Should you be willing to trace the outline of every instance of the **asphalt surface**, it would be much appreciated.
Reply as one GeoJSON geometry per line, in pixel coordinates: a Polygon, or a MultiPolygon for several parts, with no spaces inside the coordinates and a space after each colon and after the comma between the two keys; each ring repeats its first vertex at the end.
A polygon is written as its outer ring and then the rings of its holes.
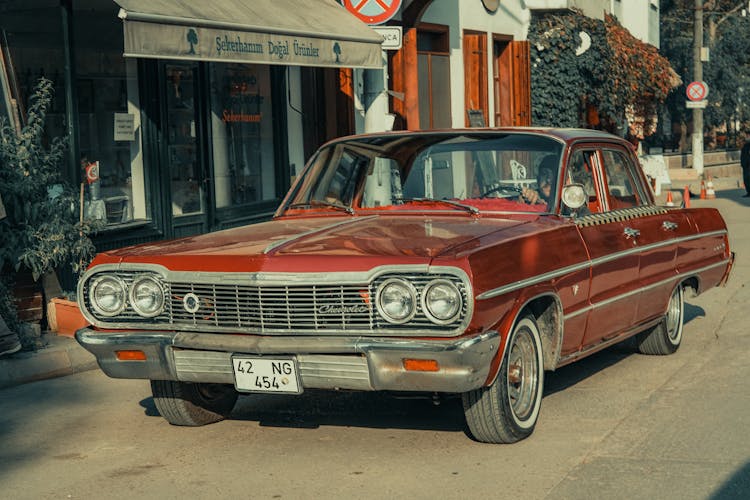
{"type": "MultiPolygon", "coordinates": [[[[389,498],[462,499],[472,498],[577,499],[750,499],[750,362],[750,337],[746,317],[750,294],[750,201],[736,188],[718,190],[716,200],[693,200],[694,206],[718,206],[730,227],[730,243],[738,258],[729,285],[687,299],[683,346],[671,357],[638,356],[628,341],[546,375],[542,412],[535,433],[528,439],[510,446],[478,444],[466,436],[459,400],[447,400],[435,407],[430,400],[406,400],[373,393],[322,393],[311,390],[298,397],[242,396],[229,420],[197,429],[169,426],[157,413],[146,381],[112,380],[95,370],[0,389],[0,496],[4,498],[311,498],[372,499],[389,498]]],[[[72,338],[32,356],[28,359],[71,346],[72,338]]]]}

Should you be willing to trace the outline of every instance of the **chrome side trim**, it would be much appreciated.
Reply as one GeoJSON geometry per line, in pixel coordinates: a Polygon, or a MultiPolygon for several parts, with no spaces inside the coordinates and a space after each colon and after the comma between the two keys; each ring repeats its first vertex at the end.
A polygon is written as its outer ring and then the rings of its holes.
{"type": "Polygon", "coordinates": [[[603,307],[615,302],[626,299],[645,291],[660,287],[672,282],[679,281],[688,276],[706,271],[721,266],[725,266],[729,263],[729,259],[697,269],[681,273],[643,287],[638,288],[614,297],[590,305],[568,314],[564,316],[565,321],[579,315],[601,307],[603,307]]]}
{"type": "Polygon", "coordinates": [[[649,205],[645,206],[636,207],[614,210],[609,212],[590,214],[575,219],[575,224],[582,227],[586,227],[615,222],[621,222],[637,218],[654,215],[659,215],[667,213],[667,209],[663,207],[649,205]]]}
{"type": "Polygon", "coordinates": [[[305,232],[295,235],[285,239],[276,241],[270,244],[264,249],[263,253],[268,254],[275,250],[279,249],[281,247],[308,236],[318,233],[323,233],[332,229],[342,226],[378,217],[375,215],[371,215],[371,216],[352,218],[305,232]]]}
{"type": "Polygon", "coordinates": [[[569,274],[570,273],[589,268],[593,265],[590,260],[572,265],[564,268],[514,282],[483,293],[477,296],[477,300],[484,300],[489,299],[523,288],[569,274]]]}
{"type": "Polygon", "coordinates": [[[718,236],[727,234],[727,230],[720,230],[716,231],[703,233],[675,238],[647,245],[634,247],[630,249],[576,264],[560,269],[515,282],[484,292],[477,296],[477,300],[484,300],[489,299],[523,288],[572,273],[583,269],[590,268],[625,257],[659,248],[706,237],[718,236]]]}

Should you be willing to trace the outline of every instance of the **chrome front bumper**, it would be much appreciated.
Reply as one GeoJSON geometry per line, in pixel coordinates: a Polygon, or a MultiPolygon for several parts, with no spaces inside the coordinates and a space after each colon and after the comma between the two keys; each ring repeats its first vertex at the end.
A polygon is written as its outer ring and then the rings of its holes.
{"type": "Polygon", "coordinates": [[[492,360],[498,352],[501,337],[494,330],[476,336],[453,339],[430,340],[407,338],[317,337],[279,337],[177,332],[103,332],[85,328],[76,332],[76,338],[81,345],[95,355],[102,370],[111,377],[119,378],[163,380],[234,384],[231,355],[235,353],[262,355],[293,355],[297,360],[303,388],[442,392],[461,393],[481,387],[487,378],[492,360]],[[428,359],[437,361],[440,370],[434,372],[408,371],[403,366],[403,359],[428,359]],[[117,359],[116,351],[144,351],[146,361],[121,361],[117,359]]]}

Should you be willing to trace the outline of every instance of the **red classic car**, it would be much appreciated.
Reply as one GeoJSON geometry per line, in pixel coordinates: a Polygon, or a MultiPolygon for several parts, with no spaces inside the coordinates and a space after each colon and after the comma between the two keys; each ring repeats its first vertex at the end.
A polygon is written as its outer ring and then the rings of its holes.
{"type": "Polygon", "coordinates": [[[415,392],[461,396],[470,435],[479,442],[510,443],[531,435],[537,421],[542,399],[544,374],[634,335],[641,353],[661,355],[675,353],[682,339],[685,290],[697,293],[726,282],[733,261],[724,220],[716,209],[658,207],[630,143],[611,135],[589,130],[507,128],[393,133],[347,137],[323,145],[312,158],[271,221],[173,241],[141,245],[99,254],[78,284],[79,306],[93,326],[77,331],[77,340],[95,355],[103,371],[113,377],[150,379],[156,408],[173,425],[202,425],[227,417],[240,393],[298,394],[307,389],[415,392]]]}

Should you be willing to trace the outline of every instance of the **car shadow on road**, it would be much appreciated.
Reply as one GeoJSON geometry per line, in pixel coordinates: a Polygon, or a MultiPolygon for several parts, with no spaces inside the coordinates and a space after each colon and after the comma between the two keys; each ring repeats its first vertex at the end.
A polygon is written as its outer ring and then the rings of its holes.
{"type": "MultiPolygon", "coordinates": [[[[333,426],[445,431],[450,432],[467,432],[460,397],[454,396],[435,399],[429,394],[404,395],[391,393],[365,392],[328,391],[311,389],[298,396],[245,394],[240,396],[229,420],[252,421],[262,426],[315,429],[324,426],[333,426]]],[[[160,416],[151,397],[139,402],[147,416],[160,416]]]]}
{"type": "Polygon", "coordinates": [[[725,481],[718,490],[713,493],[708,500],[725,500],[744,499],[748,498],[748,491],[750,491],[750,462],[746,462],[745,464],[737,469],[734,474],[725,481]]]}

